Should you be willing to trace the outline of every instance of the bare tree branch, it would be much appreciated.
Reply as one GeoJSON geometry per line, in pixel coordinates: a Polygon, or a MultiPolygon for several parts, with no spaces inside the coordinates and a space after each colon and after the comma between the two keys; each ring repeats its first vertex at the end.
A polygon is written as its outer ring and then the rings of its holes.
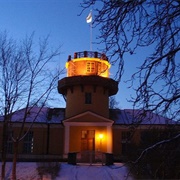
{"type": "Polygon", "coordinates": [[[22,120],[20,129],[17,135],[12,137],[14,144],[14,150],[13,167],[12,178],[16,180],[16,169],[17,151],[19,142],[24,138],[29,131],[44,106],[50,97],[54,89],[56,89],[56,85],[59,77],[59,75],[63,73],[63,69],[56,69],[56,65],[53,71],[48,67],[53,65],[53,61],[59,56],[60,52],[60,47],[53,50],[49,49],[48,42],[48,36],[44,39],[39,41],[39,50],[35,48],[34,37],[34,33],[28,37],[20,43],[8,37],[6,32],[0,34],[0,88],[0,93],[2,100],[0,103],[1,111],[4,116],[3,137],[2,159],[3,163],[2,170],[2,178],[5,174],[6,148],[5,149],[9,130],[13,130],[13,126],[11,123],[11,118],[14,112],[20,108],[24,108],[24,114],[22,120]],[[39,110],[32,120],[29,130],[24,133],[24,129],[28,114],[39,102],[41,102],[41,106],[39,110]]]}

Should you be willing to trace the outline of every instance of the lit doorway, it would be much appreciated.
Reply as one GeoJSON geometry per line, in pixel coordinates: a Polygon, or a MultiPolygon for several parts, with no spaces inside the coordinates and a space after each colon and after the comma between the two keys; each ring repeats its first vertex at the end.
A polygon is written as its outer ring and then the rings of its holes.
{"type": "Polygon", "coordinates": [[[81,133],[81,161],[83,162],[87,162],[91,163],[94,162],[95,156],[95,130],[83,130],[81,133]]]}

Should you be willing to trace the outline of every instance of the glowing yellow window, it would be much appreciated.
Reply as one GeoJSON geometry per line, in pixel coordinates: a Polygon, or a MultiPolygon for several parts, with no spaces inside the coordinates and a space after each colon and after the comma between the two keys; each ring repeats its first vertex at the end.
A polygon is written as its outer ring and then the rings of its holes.
{"type": "Polygon", "coordinates": [[[87,62],[87,73],[95,73],[95,62],[87,62]]]}

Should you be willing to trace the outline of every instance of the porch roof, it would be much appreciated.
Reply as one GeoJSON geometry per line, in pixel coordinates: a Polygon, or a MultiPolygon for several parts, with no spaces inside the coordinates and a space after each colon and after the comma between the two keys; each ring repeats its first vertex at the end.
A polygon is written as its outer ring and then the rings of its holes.
{"type": "Polygon", "coordinates": [[[63,120],[63,124],[68,124],[70,123],[74,125],[77,124],[82,124],[84,123],[92,125],[92,124],[96,125],[94,124],[104,125],[108,125],[108,126],[113,124],[114,122],[113,120],[106,118],[95,113],[90,111],[85,111],[87,112],[82,113],[67,119],[63,120]]]}

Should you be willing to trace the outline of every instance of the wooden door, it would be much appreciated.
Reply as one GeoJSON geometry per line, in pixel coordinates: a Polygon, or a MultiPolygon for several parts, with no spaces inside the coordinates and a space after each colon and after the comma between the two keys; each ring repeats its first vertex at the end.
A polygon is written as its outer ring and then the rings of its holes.
{"type": "Polygon", "coordinates": [[[95,143],[95,130],[83,130],[81,136],[81,161],[84,162],[88,162],[90,163],[94,161],[94,157],[95,143]]]}

